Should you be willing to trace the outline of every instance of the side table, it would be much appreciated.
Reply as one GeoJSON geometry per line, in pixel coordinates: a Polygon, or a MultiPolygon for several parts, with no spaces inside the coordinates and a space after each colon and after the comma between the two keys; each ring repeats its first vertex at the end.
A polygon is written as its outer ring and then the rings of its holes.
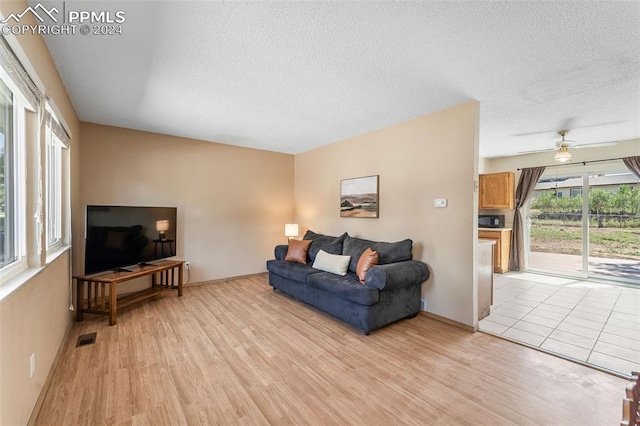
{"type": "Polygon", "coordinates": [[[174,239],[157,239],[153,240],[154,246],[154,257],[158,259],[158,246],[160,246],[160,258],[162,258],[174,256],[174,239]],[[165,244],[168,245],[168,250],[169,254],[165,257],[165,244]]]}

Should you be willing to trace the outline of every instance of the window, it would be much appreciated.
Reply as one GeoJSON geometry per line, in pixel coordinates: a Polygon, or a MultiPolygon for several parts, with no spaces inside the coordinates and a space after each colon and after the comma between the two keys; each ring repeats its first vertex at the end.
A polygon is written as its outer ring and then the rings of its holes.
{"type": "Polygon", "coordinates": [[[26,269],[43,267],[59,253],[52,250],[70,244],[69,149],[70,137],[63,127],[62,117],[52,100],[45,101],[41,91],[30,76],[5,38],[0,34],[0,282],[0,286],[11,281],[10,289],[23,283],[23,278],[13,279],[26,269]]]}
{"type": "Polygon", "coordinates": [[[25,130],[25,109],[28,103],[15,85],[0,68],[0,238],[0,265],[1,277],[0,284],[26,268],[26,170],[25,130]]]}
{"type": "Polygon", "coordinates": [[[4,82],[0,79],[0,268],[3,268],[17,260],[16,246],[14,237],[16,230],[15,222],[16,214],[14,206],[14,160],[14,139],[13,134],[14,120],[13,95],[11,91],[4,82]]]}
{"type": "Polygon", "coordinates": [[[63,189],[64,181],[64,166],[63,153],[67,148],[66,141],[68,137],[50,107],[47,105],[46,114],[46,167],[47,179],[46,183],[47,217],[47,249],[53,249],[59,247],[62,243],[63,223],[64,213],[64,193],[63,189]]]}

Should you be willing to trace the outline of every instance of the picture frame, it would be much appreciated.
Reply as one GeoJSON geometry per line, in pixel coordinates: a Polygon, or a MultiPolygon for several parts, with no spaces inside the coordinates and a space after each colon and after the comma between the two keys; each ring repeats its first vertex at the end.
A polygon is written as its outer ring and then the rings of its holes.
{"type": "Polygon", "coordinates": [[[379,175],[374,175],[362,177],[345,179],[341,180],[340,197],[340,217],[357,218],[379,218],[379,175]]]}

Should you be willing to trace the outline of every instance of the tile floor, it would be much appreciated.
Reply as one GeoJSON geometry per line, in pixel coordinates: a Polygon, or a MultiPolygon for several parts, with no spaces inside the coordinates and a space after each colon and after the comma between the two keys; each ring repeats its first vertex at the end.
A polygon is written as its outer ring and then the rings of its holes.
{"type": "Polygon", "coordinates": [[[480,321],[480,330],[526,344],[613,372],[627,376],[633,371],[640,371],[640,288],[635,288],[528,273],[494,274],[494,303],[491,308],[491,314],[480,321]]]}

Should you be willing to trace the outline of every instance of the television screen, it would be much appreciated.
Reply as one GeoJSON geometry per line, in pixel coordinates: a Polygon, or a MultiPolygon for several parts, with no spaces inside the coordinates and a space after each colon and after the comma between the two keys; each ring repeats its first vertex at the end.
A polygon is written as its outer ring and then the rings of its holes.
{"type": "Polygon", "coordinates": [[[122,270],[131,265],[142,264],[176,255],[176,243],[177,208],[171,207],[106,206],[88,205],[86,215],[85,252],[85,274],[91,274],[108,270],[122,270]]]}

